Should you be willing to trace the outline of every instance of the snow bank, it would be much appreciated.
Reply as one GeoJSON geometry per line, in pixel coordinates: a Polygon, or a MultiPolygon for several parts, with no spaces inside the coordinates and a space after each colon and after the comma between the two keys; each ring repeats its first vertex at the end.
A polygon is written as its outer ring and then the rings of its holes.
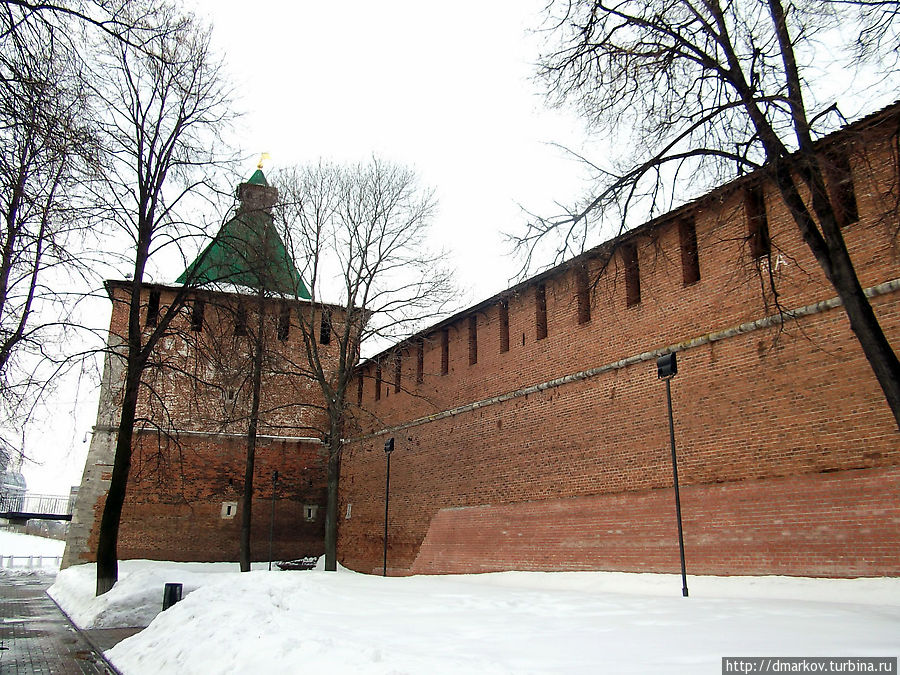
{"type": "Polygon", "coordinates": [[[224,574],[231,578],[238,577],[239,567],[238,563],[179,563],[139,560],[119,561],[119,580],[109,592],[99,597],[95,597],[96,581],[96,564],[87,564],[70,567],[59,572],[54,583],[47,592],[66,612],[77,625],[84,629],[147,626],[162,609],[163,590],[166,583],[182,583],[184,596],[224,574]]]}
{"type": "Polygon", "coordinates": [[[721,673],[721,656],[896,656],[900,626],[900,579],[825,580],[782,577],[689,577],[690,598],[682,598],[679,575],[596,573],[504,573],[476,575],[385,578],[344,571],[336,574],[323,571],[224,573],[236,566],[125,561],[119,584],[107,595],[73,608],[74,588],[84,583],[92,596],[93,565],[64,570],[53,589],[54,596],[81,625],[145,625],[159,610],[165,581],[182,581],[189,596],[151,621],[148,628],[106,653],[125,675],[240,673],[244,672],[295,673],[300,670],[387,675],[475,672],[480,674],[575,673],[721,673]]]}

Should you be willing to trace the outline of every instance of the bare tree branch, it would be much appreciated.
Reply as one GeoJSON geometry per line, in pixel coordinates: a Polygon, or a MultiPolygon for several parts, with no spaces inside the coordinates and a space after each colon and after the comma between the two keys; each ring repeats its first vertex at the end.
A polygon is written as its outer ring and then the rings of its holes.
{"type": "Polygon", "coordinates": [[[814,66],[821,69],[825,64],[875,67],[887,92],[897,97],[897,67],[900,54],[900,2],[885,0],[728,0],[574,0],[549,4],[551,30],[559,45],[542,57],[539,72],[555,104],[573,103],[598,130],[634,149],[597,168],[597,188],[583,202],[556,217],[536,217],[523,234],[513,236],[529,267],[551,247],[553,265],[574,252],[583,251],[597,229],[605,225],[616,234],[671,209],[679,200],[682,204],[745,171],[760,168],[773,181],[797,228],[842,301],[851,324],[900,427],[900,362],[889,344],[860,285],[841,231],[843,208],[829,182],[829,172],[841,171],[828,155],[830,145],[819,141],[843,119],[835,100],[819,101],[811,84],[814,66]]]}

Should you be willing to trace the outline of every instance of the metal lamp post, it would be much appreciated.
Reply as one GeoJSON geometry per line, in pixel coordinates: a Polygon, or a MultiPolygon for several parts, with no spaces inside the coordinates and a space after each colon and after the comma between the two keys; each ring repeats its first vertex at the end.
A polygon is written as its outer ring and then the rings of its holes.
{"type": "Polygon", "coordinates": [[[390,471],[390,462],[391,454],[394,449],[395,441],[394,437],[390,437],[385,443],[384,447],[387,459],[386,472],[385,505],[383,548],[383,576],[386,576],[387,553],[388,537],[388,519],[389,497],[390,471]]]}
{"type": "Polygon", "coordinates": [[[682,583],[682,594],[684,598],[689,596],[687,585],[681,508],[676,453],[670,380],[677,374],[677,365],[676,352],[661,356],[657,359],[658,377],[666,382],[666,389],[671,452],[676,509],[680,555],[682,583]]]}
{"type": "Polygon", "coordinates": [[[272,476],[272,492],[271,513],[270,524],[269,543],[268,570],[271,571],[272,567],[272,554],[274,530],[275,510],[275,506],[277,483],[279,475],[277,470],[274,470],[272,476]]]}

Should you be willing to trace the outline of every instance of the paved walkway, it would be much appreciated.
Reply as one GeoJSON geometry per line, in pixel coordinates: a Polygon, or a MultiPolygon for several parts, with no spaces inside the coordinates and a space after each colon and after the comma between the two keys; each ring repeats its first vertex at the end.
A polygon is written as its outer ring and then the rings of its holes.
{"type": "Polygon", "coordinates": [[[140,629],[103,630],[79,632],[45,592],[52,582],[52,577],[41,575],[13,575],[0,572],[0,675],[71,675],[115,675],[116,671],[105,662],[99,650],[106,650],[140,629]]]}

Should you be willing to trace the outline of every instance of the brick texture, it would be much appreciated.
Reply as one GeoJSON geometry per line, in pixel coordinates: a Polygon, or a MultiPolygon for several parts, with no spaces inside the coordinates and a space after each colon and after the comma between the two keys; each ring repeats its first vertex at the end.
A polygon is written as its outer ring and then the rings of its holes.
{"type": "MultiPolygon", "coordinates": [[[[255,298],[233,294],[195,291],[160,343],[144,376],[127,493],[119,535],[118,557],[189,561],[233,561],[238,559],[250,395],[251,354],[257,315],[255,298]],[[204,301],[202,330],[192,329],[194,302],[204,301]],[[249,335],[234,335],[240,306],[244,307],[249,335]]],[[[318,313],[306,302],[291,303],[291,327],[278,333],[285,307],[280,300],[269,300],[264,305],[264,356],[259,429],[254,473],[251,553],[253,560],[267,560],[272,519],[272,473],[278,471],[272,551],[275,560],[319,555],[324,551],[327,452],[319,441],[327,428],[318,383],[303,374],[305,351],[299,320],[318,329],[318,313]],[[306,506],[315,507],[310,519],[306,506]]],[[[115,354],[127,329],[127,284],[113,281],[108,286],[113,304],[110,332],[111,355],[106,361],[100,409],[67,544],[64,566],[94,559],[101,517],[113,463],[123,366],[115,354]]],[[[148,285],[141,300],[144,322],[150,293],[159,293],[161,313],[172,303],[177,288],[148,285]]],[[[329,346],[318,345],[327,369],[329,346]]],[[[332,308],[332,322],[339,326],[339,308],[332,308]]]]}
{"type": "MultiPolygon", "coordinates": [[[[143,434],[136,445],[136,468],[129,482],[129,495],[123,514],[119,537],[119,551],[122,558],[143,558],[183,561],[225,561],[239,559],[240,503],[244,473],[245,443],[243,439],[194,439],[178,451],[172,448],[166,457],[178,457],[176,466],[162,468],[154,461],[161,445],[155,434],[143,434]],[[222,518],[222,504],[237,502],[237,509],[230,518],[222,518]]],[[[321,554],[324,535],[325,473],[325,450],[317,444],[262,439],[256,449],[251,549],[255,559],[266,560],[272,513],[272,471],[279,470],[275,504],[273,556],[277,561],[321,554]],[[314,521],[307,522],[303,509],[307,505],[321,505],[314,521]]],[[[96,550],[96,541],[92,540],[91,550],[96,550]]]]}
{"type": "MultiPolygon", "coordinates": [[[[861,576],[893,569],[900,541],[900,505],[890,496],[900,491],[900,469],[857,471],[711,485],[694,485],[681,489],[687,570],[722,575],[796,574],[798,569],[812,569],[820,576],[861,576]]],[[[604,570],[678,573],[680,568],[673,489],[654,490],[501,505],[490,505],[440,510],[435,516],[411,569],[412,573],[495,571],[513,568],[527,570],[604,570]]]]}
{"type": "MultiPolygon", "coordinates": [[[[345,448],[342,464],[339,557],[353,570],[380,571],[384,512],[384,437],[394,436],[389,526],[389,566],[393,573],[481,571],[487,569],[592,569],[673,570],[675,536],[665,392],[650,351],[668,348],[678,351],[679,373],[672,382],[679,467],[693,572],[824,575],[900,574],[896,493],[900,445],[897,427],[841,308],[816,307],[807,316],[749,329],[740,325],[831,299],[835,295],[770,185],[763,186],[772,256],[754,259],[749,239],[745,192],[751,175],[624,237],[635,248],[640,278],[640,301],[629,306],[621,249],[609,244],[473,307],[360,366],[363,393],[354,440],[345,448]],[[388,387],[376,402],[374,384],[376,364],[390,362],[401,354],[400,392],[388,387]],[[698,273],[685,274],[680,222],[688,217],[695,224],[698,273]],[[590,320],[578,306],[580,266],[586,266],[590,283],[590,320]],[[547,337],[540,328],[537,287],[545,287],[547,337]],[[416,341],[425,340],[421,382],[417,382],[416,341]],[[602,371],[567,383],[556,380],[603,365],[602,371]],[[472,363],[469,346],[473,332],[477,335],[477,361],[472,363]],[[509,351],[504,348],[507,302],[509,351]]],[[[839,138],[850,162],[860,217],[843,231],[864,288],[900,279],[900,261],[896,244],[898,177],[896,109],[881,124],[851,128],[839,138]]],[[[890,287],[871,301],[892,344],[900,343],[900,295],[890,287]]]]}

